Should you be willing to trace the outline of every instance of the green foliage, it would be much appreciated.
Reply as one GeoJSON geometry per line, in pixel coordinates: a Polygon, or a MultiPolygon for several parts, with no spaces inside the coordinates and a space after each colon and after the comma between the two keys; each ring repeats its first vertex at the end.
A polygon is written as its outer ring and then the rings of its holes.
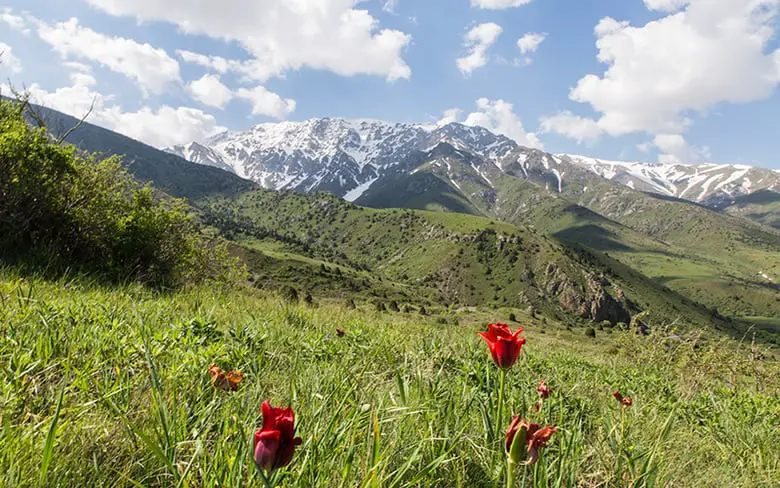
{"type": "Polygon", "coordinates": [[[517,322],[517,318],[515,313],[514,312],[510,312],[508,316],[508,320],[511,322],[517,322]]]}
{"type": "Polygon", "coordinates": [[[232,261],[228,259],[224,247],[209,242],[199,234],[182,200],[156,199],[151,188],[141,186],[123,170],[117,158],[98,160],[78,153],[72,145],[64,147],[54,143],[44,128],[30,128],[23,117],[24,103],[0,102],[0,249],[5,259],[17,261],[36,267],[77,267],[98,272],[112,280],[136,279],[149,284],[173,287],[211,277],[226,278],[234,272],[232,261]]]}
{"type": "Polygon", "coordinates": [[[596,332],[594,328],[593,327],[589,327],[585,329],[585,335],[586,337],[595,338],[596,336],[596,332]]]}
{"type": "MultiPolygon", "coordinates": [[[[492,444],[498,374],[485,344],[476,334],[492,317],[486,314],[458,326],[434,327],[434,319],[351,310],[325,303],[318,309],[289,304],[256,290],[225,290],[202,286],[164,295],[135,284],[110,289],[81,280],[43,281],[0,270],[0,486],[102,486],[123,487],[262,486],[252,464],[252,434],[262,423],[259,406],[268,397],[274,405],[295,408],[297,433],[304,439],[289,466],[278,472],[273,487],[493,487],[502,485],[501,441],[492,444]],[[234,392],[214,391],[207,369],[212,364],[245,373],[240,388],[234,392]],[[347,329],[346,337],[337,338],[333,327],[347,329]]],[[[659,331],[647,337],[616,331],[600,344],[551,324],[545,335],[530,321],[523,335],[528,339],[521,358],[508,375],[504,426],[516,414],[559,428],[534,467],[517,467],[517,486],[532,488],[593,486],[770,488],[776,486],[780,467],[778,420],[780,371],[770,352],[759,346],[753,351],[726,339],[714,342],[678,331],[659,331]],[[541,377],[554,389],[539,413],[532,413],[541,377]],[[633,398],[633,407],[620,409],[611,394],[613,389],[633,398]]]]}
{"type": "Polygon", "coordinates": [[[289,303],[297,303],[299,300],[299,295],[297,290],[293,287],[288,285],[282,288],[281,293],[282,299],[289,303]]]}

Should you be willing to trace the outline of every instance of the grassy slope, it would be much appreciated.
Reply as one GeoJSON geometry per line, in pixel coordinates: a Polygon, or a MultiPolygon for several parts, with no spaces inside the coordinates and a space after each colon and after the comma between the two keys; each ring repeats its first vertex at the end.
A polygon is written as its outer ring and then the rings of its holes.
{"type": "MultiPolygon", "coordinates": [[[[498,374],[475,331],[496,316],[464,313],[461,326],[439,326],[417,316],[350,311],[326,303],[317,309],[287,306],[256,291],[201,289],[162,296],[137,287],[106,289],[79,280],[52,282],[19,278],[6,270],[0,271],[0,413],[0,483],[4,486],[262,486],[251,465],[249,441],[260,422],[259,404],[267,397],[276,405],[293,405],[302,442],[291,465],[279,473],[279,487],[368,486],[373,476],[380,487],[490,487],[500,485],[500,440],[490,447],[498,374]],[[245,372],[246,378],[236,393],[214,392],[206,369],[213,363],[245,372]],[[54,434],[48,472],[42,477],[45,441],[54,421],[59,395],[63,400],[54,434]],[[345,327],[348,336],[338,339],[333,328],[345,327]]],[[[515,413],[559,427],[537,468],[528,470],[527,486],[629,486],[647,472],[649,486],[714,487],[771,487],[780,476],[777,364],[736,352],[728,342],[702,348],[685,341],[668,350],[656,339],[613,332],[588,339],[551,323],[543,324],[519,313],[528,340],[520,363],[510,372],[504,426],[515,413]],[[544,377],[555,391],[538,415],[529,413],[536,396],[535,383],[544,377]],[[610,395],[613,388],[633,397],[634,406],[621,412],[610,395]]]]}
{"type": "MultiPolygon", "coordinates": [[[[777,286],[759,276],[761,270],[776,280],[780,267],[780,235],[745,220],[725,216],[689,203],[664,200],[626,189],[617,191],[615,184],[594,180],[589,182],[589,191],[575,199],[581,200],[582,206],[554,191],[523,179],[499,174],[480,175],[469,165],[450,157],[420,168],[415,177],[427,174],[429,178],[454,179],[455,183],[447,183],[452,189],[456,185],[482,213],[517,225],[530,225],[547,234],[569,242],[585,245],[608,254],[691,299],[716,308],[721,313],[736,317],[753,315],[780,316],[777,286]],[[613,216],[614,220],[602,216],[596,211],[613,216]]],[[[358,203],[378,208],[406,201],[408,196],[402,191],[385,192],[377,188],[363,196],[358,203]]],[[[416,199],[416,206],[424,209],[425,203],[416,199]]],[[[457,208],[453,206],[446,210],[456,212],[457,208]]],[[[403,189],[403,184],[397,183],[395,187],[403,189]]]]}
{"type": "MultiPolygon", "coordinates": [[[[610,288],[613,295],[618,286],[634,303],[647,310],[660,322],[680,319],[684,322],[733,329],[734,325],[713,318],[709,311],[605,256],[596,257],[564,246],[530,230],[483,218],[454,213],[401,210],[375,210],[355,206],[325,193],[306,196],[291,192],[278,193],[260,190],[244,194],[238,200],[212,199],[206,203],[225,220],[245,218],[264,229],[276,229],[282,236],[306,245],[308,254],[322,260],[359,270],[370,270],[372,275],[407,291],[406,299],[414,303],[421,297],[429,303],[468,305],[526,307],[531,306],[552,316],[564,317],[546,292],[549,279],[548,265],[553,264],[582,287],[587,271],[602,273],[613,282],[610,288]]],[[[294,252],[302,253],[300,244],[294,252]]]]}
{"type": "Polygon", "coordinates": [[[762,190],[746,196],[737,197],[734,203],[723,210],[730,215],[745,217],[763,224],[780,230],[780,193],[769,190],[762,190]]]}

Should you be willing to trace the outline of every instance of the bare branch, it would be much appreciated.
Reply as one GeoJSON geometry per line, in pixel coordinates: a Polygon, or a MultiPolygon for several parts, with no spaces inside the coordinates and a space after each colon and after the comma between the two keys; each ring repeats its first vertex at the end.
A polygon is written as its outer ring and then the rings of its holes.
{"type": "Polygon", "coordinates": [[[96,101],[96,97],[93,97],[89,110],[85,113],[77,123],[63,134],[63,135],[56,140],[57,144],[62,144],[67,138],[71,134],[81,126],[93,111],[96,101]]]}

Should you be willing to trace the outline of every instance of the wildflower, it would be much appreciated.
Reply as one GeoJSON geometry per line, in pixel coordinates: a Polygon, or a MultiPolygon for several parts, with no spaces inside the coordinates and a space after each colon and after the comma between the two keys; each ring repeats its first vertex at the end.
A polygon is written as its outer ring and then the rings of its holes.
{"type": "Polygon", "coordinates": [[[239,371],[230,371],[226,373],[218,366],[213,365],[209,368],[209,372],[212,376],[212,383],[215,388],[226,391],[237,391],[239,384],[243,379],[243,374],[239,371]]]}
{"type": "Polygon", "coordinates": [[[546,380],[542,379],[539,383],[537,387],[537,391],[539,395],[540,399],[544,400],[544,399],[548,398],[551,393],[551,388],[546,384],[546,380]]]}
{"type": "Polygon", "coordinates": [[[528,422],[522,419],[518,416],[515,416],[506,433],[505,448],[511,463],[519,463],[527,459],[525,464],[530,465],[536,462],[539,457],[539,449],[546,446],[546,444],[557,430],[554,426],[548,426],[543,428],[538,424],[528,422]]]}
{"type": "Polygon", "coordinates": [[[619,402],[622,407],[629,407],[631,406],[633,402],[631,397],[623,397],[623,396],[619,391],[615,390],[613,393],[614,398],[619,402]]]}
{"type": "Polygon", "coordinates": [[[269,401],[265,400],[262,405],[263,427],[255,432],[254,441],[254,460],[258,467],[269,472],[287,465],[291,462],[295,447],[302,443],[302,438],[295,437],[294,416],[293,408],[277,408],[270,405],[269,401]]]}
{"type": "Polygon", "coordinates": [[[514,365],[518,357],[522,347],[527,340],[519,335],[523,331],[523,327],[519,327],[513,334],[508,325],[500,324],[489,324],[488,328],[488,332],[477,332],[485,340],[489,347],[494,362],[500,369],[507,369],[514,365]]]}

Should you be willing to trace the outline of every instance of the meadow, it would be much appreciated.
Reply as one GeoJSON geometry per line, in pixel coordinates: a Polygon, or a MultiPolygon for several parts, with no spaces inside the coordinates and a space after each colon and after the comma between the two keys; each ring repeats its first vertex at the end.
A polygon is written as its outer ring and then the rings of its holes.
{"type": "Polygon", "coordinates": [[[0,271],[0,485],[4,488],[35,486],[133,486],[168,487],[265,486],[252,459],[252,434],[261,425],[260,404],[268,398],[274,406],[293,406],[297,434],[303,440],[289,465],[274,472],[274,487],[504,487],[504,430],[514,415],[558,428],[535,465],[517,468],[515,485],[529,487],[773,487],[780,481],[780,373],[774,352],[745,340],[707,338],[695,330],[681,332],[658,327],[647,337],[617,330],[596,330],[596,338],[586,337],[581,330],[513,310],[527,340],[517,363],[508,373],[503,418],[495,419],[499,373],[477,331],[496,321],[506,322],[508,310],[448,311],[460,324],[440,324],[437,316],[378,312],[366,302],[353,310],[323,299],[312,305],[285,302],[271,293],[239,286],[200,285],[165,294],[136,284],[105,285],[81,275],[47,280],[3,267],[0,271]],[[212,365],[244,373],[236,391],[214,389],[208,369],[212,365]],[[539,412],[532,412],[541,378],[553,389],[539,412]],[[622,407],[612,396],[613,389],[633,398],[632,407],[622,407]]]}

